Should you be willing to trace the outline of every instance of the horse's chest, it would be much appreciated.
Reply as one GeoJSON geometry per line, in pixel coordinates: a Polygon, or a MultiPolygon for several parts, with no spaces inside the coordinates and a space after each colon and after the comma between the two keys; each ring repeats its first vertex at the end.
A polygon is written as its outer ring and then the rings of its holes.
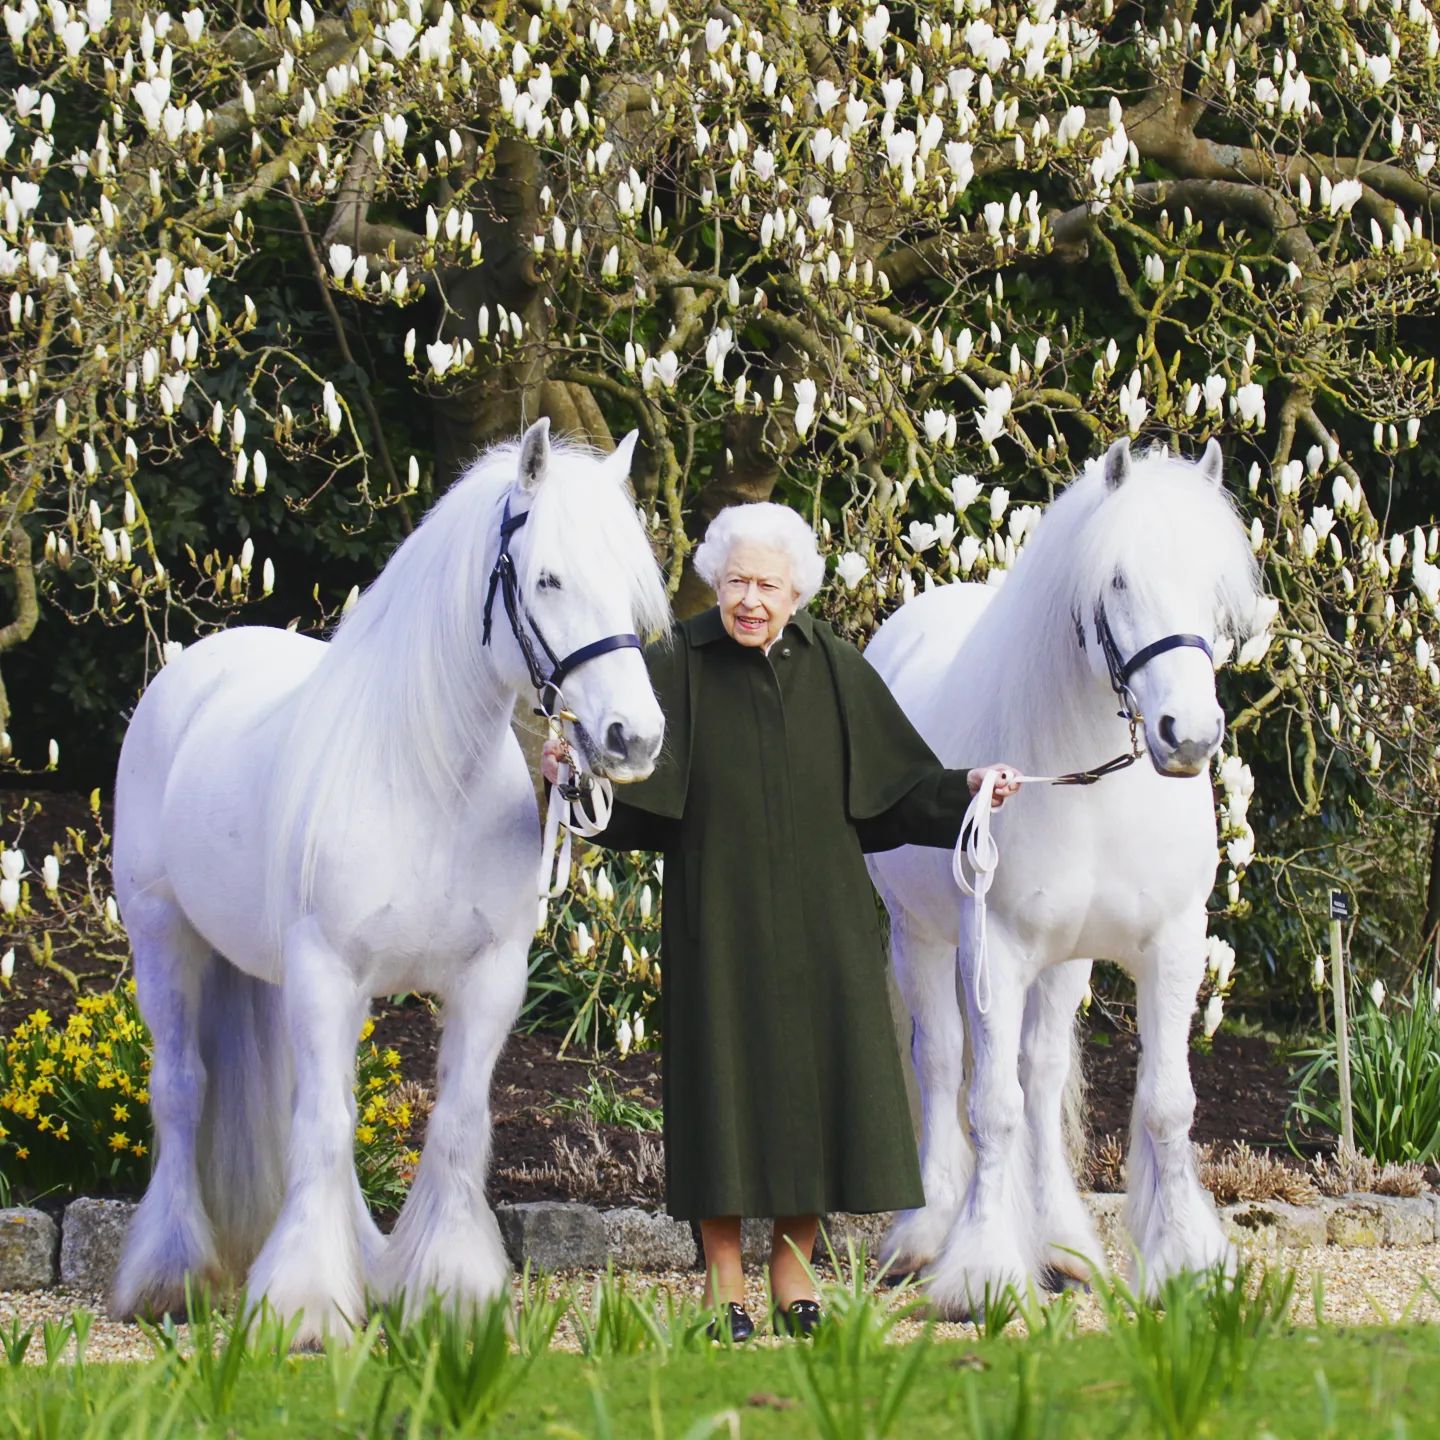
{"type": "Polygon", "coordinates": [[[376,994],[391,987],[445,989],[445,980],[500,943],[523,943],[535,923],[537,824],[528,802],[451,829],[440,827],[428,834],[418,829],[397,842],[352,857],[325,882],[319,906],[323,925],[376,994]]]}

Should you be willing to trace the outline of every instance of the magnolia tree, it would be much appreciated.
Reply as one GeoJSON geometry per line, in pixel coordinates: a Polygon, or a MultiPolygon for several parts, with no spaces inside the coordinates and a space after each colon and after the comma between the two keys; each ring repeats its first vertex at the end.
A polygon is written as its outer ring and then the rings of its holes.
{"type": "Polygon", "coordinates": [[[1195,449],[1218,434],[1272,595],[1234,664],[1251,673],[1221,768],[1226,903],[1255,852],[1246,751],[1265,731],[1284,734],[1301,809],[1319,811],[1338,759],[1392,801],[1432,815],[1437,805],[1437,534],[1427,515],[1391,483],[1415,465],[1434,390],[1434,164],[1440,131],[1440,28],[1424,0],[1216,6],[970,1],[900,6],[549,0],[499,7],[382,3],[337,18],[280,0],[171,13],[139,4],[23,2],[3,9],[16,69],[0,113],[0,274],[6,317],[0,343],[3,563],[11,580],[0,652],[26,642],[45,594],[108,619],[141,616],[158,660],[178,610],[203,616],[266,590],[273,577],[254,552],[163,553],[146,519],[186,446],[212,446],[237,493],[252,498],[282,474],[297,511],[323,487],[344,486],[368,507],[400,501],[422,483],[419,464],[389,456],[369,384],[320,375],[304,344],[257,343],[249,277],[268,246],[304,255],[342,358],[365,329],[391,329],[435,421],[438,470],[537,413],[600,445],[633,424],[645,439],[636,486],[683,612],[706,601],[686,562],[695,536],[723,504],[780,495],[809,512],[835,556],[831,616],[857,638],[916,584],[1001,576],[1057,486],[1119,434],[1195,449]],[[248,369],[242,400],[221,404],[211,380],[238,356],[248,369]]]}

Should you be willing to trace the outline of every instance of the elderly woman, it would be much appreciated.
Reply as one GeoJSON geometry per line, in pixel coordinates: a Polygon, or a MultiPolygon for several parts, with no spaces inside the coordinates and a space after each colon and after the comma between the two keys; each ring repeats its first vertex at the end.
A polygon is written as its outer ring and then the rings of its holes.
{"type": "MultiPolygon", "coordinates": [[[[809,528],[795,511],[769,503],[734,506],[717,515],[695,555],[695,571],[715,590],[719,605],[680,624],[669,639],[646,652],[667,724],[667,747],[650,779],[622,788],[600,843],[612,848],[664,851],[663,1094],[668,1211],[699,1222],[711,1303],[727,1307],[732,1336],[744,1340],[754,1328],[742,1305],[741,1216],[775,1217],[769,1272],[777,1328],[807,1334],[820,1320],[807,1262],[824,1212],[878,1212],[924,1204],[901,1066],[890,1018],[879,917],[862,855],[908,843],[951,847],[984,770],[949,771],[939,763],[861,654],[803,608],[823,583],[824,564],[809,528]]],[[[994,802],[1013,794],[1016,784],[1003,775],[994,802]]],[[[553,780],[556,750],[547,745],[546,772],[553,780]]]]}

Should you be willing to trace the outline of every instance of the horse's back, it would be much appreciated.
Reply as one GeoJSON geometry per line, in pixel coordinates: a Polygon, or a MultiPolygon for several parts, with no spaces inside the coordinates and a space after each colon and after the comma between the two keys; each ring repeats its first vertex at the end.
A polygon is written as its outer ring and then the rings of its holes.
{"type": "MultiPolygon", "coordinates": [[[[206,637],[186,649],[155,676],[136,707],[123,742],[117,774],[114,852],[117,896],[122,909],[135,892],[154,889],[163,879],[167,807],[174,802],[177,783],[191,792],[222,773],[221,762],[236,750],[240,737],[255,732],[310,675],[326,649],[321,642],[269,627],[239,627],[206,637]]],[[[188,804],[204,803],[192,792],[188,804]]]]}
{"type": "Polygon", "coordinates": [[[956,582],[918,594],[893,613],[877,630],[864,651],[866,660],[878,671],[915,727],[943,758],[943,695],[936,679],[958,673],[955,668],[966,637],[996,592],[989,585],[956,582]]]}

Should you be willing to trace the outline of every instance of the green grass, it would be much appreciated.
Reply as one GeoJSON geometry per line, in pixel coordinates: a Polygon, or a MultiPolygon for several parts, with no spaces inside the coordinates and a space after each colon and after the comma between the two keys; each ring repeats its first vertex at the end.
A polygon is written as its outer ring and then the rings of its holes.
{"type": "MultiPolygon", "coordinates": [[[[884,1432],[899,1436],[1116,1437],[1160,1434],[1134,1370],[1135,1357],[1109,1335],[1087,1335],[1057,1343],[1006,1337],[974,1344],[934,1343],[902,1350],[893,1364],[913,1367],[892,1417],[895,1368],[873,1367],[828,1386],[830,1418],[813,1417],[806,1391],[842,1361],[817,1350],[807,1365],[797,1342],[760,1349],[674,1349],[595,1361],[553,1351],[516,1364],[492,1407],[484,1384],[453,1356],[412,1367],[368,1352],[309,1357],[256,1356],[239,1374],[218,1414],[212,1385],[163,1358],[149,1365],[85,1366],[84,1370],[0,1367],[0,1440],[192,1436],[414,1437],[471,1434],[542,1440],[698,1440],[701,1435],[866,1437],[884,1432]]],[[[1427,1433],[1440,1404],[1440,1328],[1300,1329],[1270,1336],[1234,1389],[1218,1398],[1196,1434],[1317,1440],[1427,1433]]],[[[493,1337],[482,1331],[480,1347],[493,1367],[493,1337]]]]}
{"type": "Polygon", "coordinates": [[[549,1107],[555,1113],[588,1115],[598,1123],[623,1126],[637,1131],[658,1133],[663,1127],[663,1110],[617,1091],[613,1078],[602,1078],[600,1071],[592,1069],[585,1088],[579,1096],[556,1099],[549,1107]]]}

